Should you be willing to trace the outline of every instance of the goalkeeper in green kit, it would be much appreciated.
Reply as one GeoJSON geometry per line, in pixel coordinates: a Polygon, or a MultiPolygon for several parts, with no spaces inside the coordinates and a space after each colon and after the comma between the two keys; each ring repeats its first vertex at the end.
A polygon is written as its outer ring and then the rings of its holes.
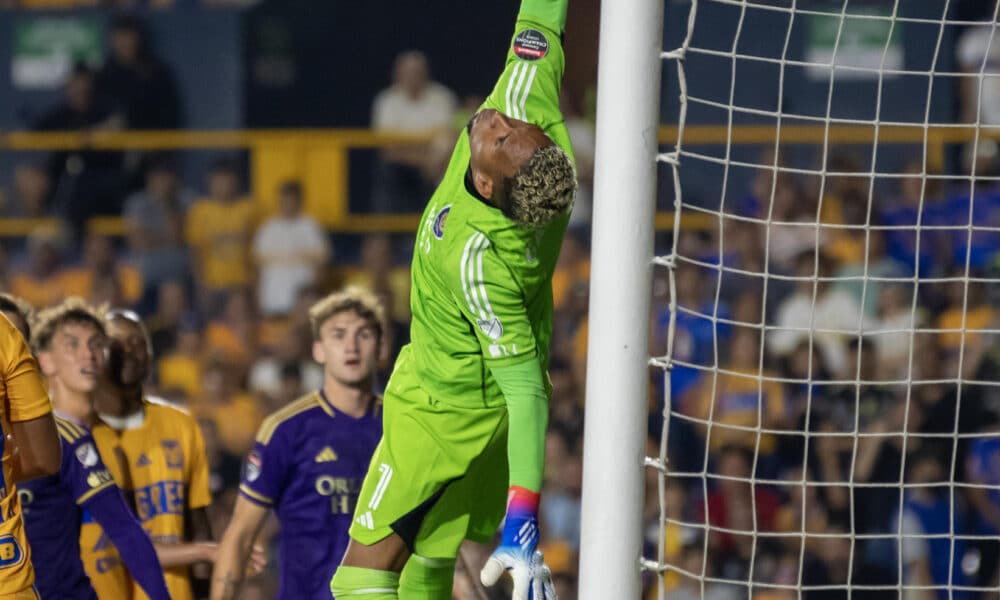
{"type": "Polygon", "coordinates": [[[568,0],[523,0],[504,70],[494,90],[460,136],[444,177],[429,202],[418,230],[412,266],[412,342],[401,351],[384,395],[384,436],[374,455],[358,499],[346,554],[330,585],[336,600],[450,600],[456,556],[464,538],[487,543],[504,521],[502,541],[480,574],[484,584],[493,585],[505,570],[512,574],[515,600],[556,600],[549,573],[536,549],[539,533],[537,515],[543,468],[549,393],[547,369],[553,314],[551,279],[577,187],[569,137],[558,106],[564,59],[561,41],[568,0]]]}

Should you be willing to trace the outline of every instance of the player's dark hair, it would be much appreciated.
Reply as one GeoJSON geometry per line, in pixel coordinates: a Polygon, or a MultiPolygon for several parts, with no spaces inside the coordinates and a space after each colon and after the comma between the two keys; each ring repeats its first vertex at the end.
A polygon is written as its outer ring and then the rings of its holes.
{"type": "Polygon", "coordinates": [[[303,193],[302,184],[297,180],[289,180],[282,183],[279,190],[282,195],[288,194],[292,194],[301,201],[303,193]]]}
{"type": "Polygon", "coordinates": [[[37,313],[31,324],[32,331],[31,346],[36,353],[50,349],[52,340],[59,328],[67,324],[79,324],[92,325],[102,334],[106,333],[106,325],[102,314],[106,311],[102,308],[96,308],[77,297],[69,297],[58,305],[43,310],[37,313]]]}
{"type": "Polygon", "coordinates": [[[376,331],[377,338],[381,344],[387,329],[385,309],[376,295],[364,289],[352,286],[331,294],[315,303],[309,310],[310,322],[314,339],[319,341],[321,328],[329,319],[338,314],[349,311],[353,311],[367,321],[376,331]]]}
{"type": "Polygon", "coordinates": [[[575,168],[569,156],[559,147],[553,144],[537,150],[520,168],[514,176],[506,179],[504,187],[507,192],[507,202],[503,212],[506,216],[519,225],[530,228],[538,228],[546,226],[556,218],[569,210],[574,201],[577,185],[575,168]]]}
{"type": "Polygon", "coordinates": [[[219,157],[212,161],[210,168],[210,175],[223,174],[228,174],[238,178],[239,176],[239,170],[236,162],[234,159],[227,157],[219,157]]]}
{"type": "Polygon", "coordinates": [[[23,324],[24,328],[21,332],[27,342],[31,337],[31,329],[30,322],[33,316],[34,310],[30,303],[16,296],[5,293],[0,293],[0,312],[11,313],[17,316],[23,324]]]}

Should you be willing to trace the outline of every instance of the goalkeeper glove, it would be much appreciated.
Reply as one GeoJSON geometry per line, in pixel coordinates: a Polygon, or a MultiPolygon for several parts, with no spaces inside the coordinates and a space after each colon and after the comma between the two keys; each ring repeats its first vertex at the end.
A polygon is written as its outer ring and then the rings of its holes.
{"type": "Polygon", "coordinates": [[[542,553],[536,550],[539,536],[538,517],[539,494],[513,485],[509,490],[507,510],[501,543],[488,560],[481,572],[481,581],[486,586],[492,586],[497,582],[504,571],[510,571],[513,582],[512,600],[557,600],[549,569],[544,563],[542,553]]]}

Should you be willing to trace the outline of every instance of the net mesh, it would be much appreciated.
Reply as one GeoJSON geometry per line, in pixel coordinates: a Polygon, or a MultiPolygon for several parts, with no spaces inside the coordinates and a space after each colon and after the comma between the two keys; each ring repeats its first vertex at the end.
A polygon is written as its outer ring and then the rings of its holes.
{"type": "Polygon", "coordinates": [[[1000,48],[995,7],[983,22],[960,17],[951,2],[773,1],[697,0],[668,3],[665,116],[677,141],[661,155],[661,201],[673,206],[672,232],[655,262],[652,357],[664,403],[650,422],[645,569],[651,598],[845,598],[996,598],[1000,548],[1000,429],[997,424],[998,363],[991,348],[999,327],[993,307],[1000,219],[996,150],[1000,48]]]}

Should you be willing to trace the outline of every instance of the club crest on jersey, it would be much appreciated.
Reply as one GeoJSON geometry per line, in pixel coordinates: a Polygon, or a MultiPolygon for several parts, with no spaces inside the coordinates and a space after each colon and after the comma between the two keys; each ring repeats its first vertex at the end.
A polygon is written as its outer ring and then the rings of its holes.
{"type": "Polygon", "coordinates": [[[435,218],[432,227],[433,236],[439,240],[443,239],[444,230],[451,207],[451,205],[447,205],[440,210],[435,218]]]}
{"type": "Polygon", "coordinates": [[[90,443],[86,443],[75,449],[75,455],[79,462],[85,467],[91,467],[97,464],[99,456],[94,446],[90,443]]]}
{"type": "Polygon", "coordinates": [[[514,40],[512,49],[515,55],[524,60],[531,61],[537,60],[546,56],[549,46],[547,39],[540,31],[532,29],[527,29],[518,33],[514,40]]]}
{"type": "Polygon", "coordinates": [[[183,452],[179,444],[176,440],[163,440],[161,444],[164,451],[165,459],[168,468],[174,468],[178,469],[183,468],[183,452]]]}
{"type": "Polygon", "coordinates": [[[261,473],[261,464],[262,462],[259,454],[255,451],[251,451],[247,458],[244,470],[244,476],[248,482],[252,482],[258,479],[261,473]]]}
{"type": "Polygon", "coordinates": [[[499,340],[503,334],[503,328],[498,318],[494,316],[492,319],[481,319],[477,321],[477,325],[484,334],[494,341],[499,340]]]}

